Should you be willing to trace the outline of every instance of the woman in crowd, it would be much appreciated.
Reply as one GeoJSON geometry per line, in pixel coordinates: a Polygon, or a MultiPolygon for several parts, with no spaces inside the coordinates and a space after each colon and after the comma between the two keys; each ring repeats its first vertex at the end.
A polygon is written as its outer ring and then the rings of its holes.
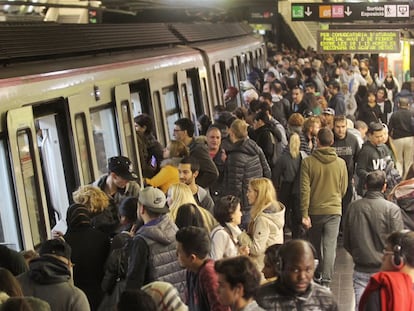
{"type": "Polygon", "coordinates": [[[218,260],[227,257],[234,257],[240,255],[249,255],[249,249],[247,245],[242,246],[238,241],[238,237],[241,233],[239,226],[241,223],[241,218],[242,214],[241,210],[240,201],[236,196],[228,195],[219,199],[214,208],[214,216],[219,223],[216,227],[214,227],[210,235],[211,239],[211,258],[218,260]]]}
{"type": "Polygon", "coordinates": [[[191,203],[181,205],[178,209],[177,214],[175,221],[176,224],[179,229],[190,226],[202,227],[204,228],[203,216],[200,211],[195,204],[191,203]]]}
{"type": "Polygon", "coordinates": [[[262,270],[262,272],[266,280],[270,281],[275,279],[278,275],[279,272],[277,267],[280,265],[280,259],[278,255],[278,252],[282,244],[273,244],[266,249],[265,253],[264,262],[264,266],[262,270]]]}
{"type": "Polygon", "coordinates": [[[251,220],[248,227],[248,235],[250,239],[250,255],[255,262],[259,270],[262,271],[264,264],[264,254],[267,247],[273,244],[283,244],[284,236],[283,232],[285,208],[281,203],[277,201],[276,192],[270,179],[266,178],[257,178],[250,180],[247,193],[248,203],[252,206],[251,213],[251,220]]]}
{"type": "Polygon", "coordinates": [[[66,220],[69,228],[64,236],[65,241],[72,247],[72,255],[71,259],[74,264],[73,271],[73,277],[75,285],[84,291],[90,304],[92,310],[96,311],[103,297],[103,292],[101,289],[101,282],[104,275],[104,265],[109,253],[110,244],[108,236],[99,230],[92,228],[88,209],[84,206],[79,204],[74,204],[69,207],[66,220]]]}
{"type": "Polygon", "coordinates": [[[206,229],[210,232],[217,223],[216,221],[209,211],[197,205],[193,195],[190,188],[186,184],[182,183],[173,184],[168,190],[167,195],[167,202],[170,210],[169,214],[175,223],[177,217],[178,211],[182,205],[191,203],[191,204],[195,205],[200,212],[202,216],[204,225],[206,229]]]}
{"type": "Polygon", "coordinates": [[[389,116],[393,109],[391,101],[388,99],[387,94],[385,87],[379,87],[376,92],[376,100],[377,104],[380,108],[381,112],[381,121],[386,124],[388,124],[389,116]]]}
{"type": "Polygon", "coordinates": [[[179,182],[179,178],[178,165],[183,157],[188,157],[189,153],[188,149],[183,142],[174,140],[173,140],[168,143],[166,149],[165,147],[163,155],[164,159],[161,163],[161,169],[153,178],[149,179],[145,179],[146,184],[160,188],[165,194],[171,185],[179,182]]]}
{"type": "Polygon", "coordinates": [[[358,120],[362,120],[363,121],[368,125],[372,122],[381,122],[381,110],[376,101],[376,96],[374,92],[368,90],[367,94],[367,98],[368,100],[366,104],[362,102],[360,106],[358,103],[358,120]]]}
{"type": "Polygon", "coordinates": [[[301,238],[302,220],[300,209],[300,189],[299,185],[301,160],[303,156],[300,150],[300,138],[297,133],[293,133],[290,137],[289,141],[288,152],[284,152],[279,159],[274,169],[274,173],[280,200],[286,207],[286,211],[285,220],[292,232],[292,238],[301,238]]]}

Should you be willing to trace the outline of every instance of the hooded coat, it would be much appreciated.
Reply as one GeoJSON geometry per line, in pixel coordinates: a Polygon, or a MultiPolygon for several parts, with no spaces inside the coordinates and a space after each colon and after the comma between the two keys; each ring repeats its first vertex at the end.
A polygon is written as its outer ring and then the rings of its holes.
{"type": "Polygon", "coordinates": [[[43,300],[49,303],[51,310],[68,311],[89,311],[90,307],[86,296],[83,291],[73,285],[71,278],[71,273],[67,265],[60,260],[51,256],[42,256],[31,261],[29,265],[29,271],[22,274],[17,277],[25,296],[32,296],[43,300]]]}
{"type": "Polygon", "coordinates": [[[341,215],[342,203],[342,198],[346,192],[348,185],[348,174],[346,165],[344,160],[338,157],[333,147],[325,147],[317,149],[309,156],[302,160],[301,173],[301,183],[300,187],[302,196],[301,205],[302,216],[306,217],[309,215],[341,215]]]}

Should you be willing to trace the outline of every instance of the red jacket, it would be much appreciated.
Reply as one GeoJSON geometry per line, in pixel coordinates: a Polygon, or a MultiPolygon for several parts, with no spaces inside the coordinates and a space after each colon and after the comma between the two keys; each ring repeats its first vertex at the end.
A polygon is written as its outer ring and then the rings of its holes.
{"type": "Polygon", "coordinates": [[[377,292],[379,292],[381,311],[414,311],[414,289],[412,279],[407,274],[399,272],[380,272],[373,275],[370,280],[361,298],[359,305],[359,311],[369,310],[369,308],[366,309],[369,298],[371,295],[377,292]]]}

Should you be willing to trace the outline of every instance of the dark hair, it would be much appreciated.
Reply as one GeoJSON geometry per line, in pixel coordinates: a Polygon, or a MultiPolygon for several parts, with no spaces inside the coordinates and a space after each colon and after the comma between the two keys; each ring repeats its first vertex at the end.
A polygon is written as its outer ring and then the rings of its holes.
{"type": "Polygon", "coordinates": [[[377,94],[379,90],[382,90],[384,93],[384,99],[387,99],[388,98],[387,89],[383,86],[381,86],[377,88],[376,92],[377,94]]]}
{"type": "Polygon", "coordinates": [[[182,204],[179,208],[178,207],[175,223],[179,229],[190,226],[201,227],[205,227],[202,215],[197,206],[192,203],[182,204]]]}
{"type": "Polygon", "coordinates": [[[135,117],[134,118],[134,122],[142,127],[146,126],[145,134],[150,134],[153,130],[153,123],[151,117],[147,114],[144,113],[135,117]]]}
{"type": "Polygon", "coordinates": [[[269,112],[271,115],[271,107],[269,103],[267,102],[262,102],[260,106],[260,110],[265,112],[269,112]]]}
{"type": "Polygon", "coordinates": [[[151,296],[142,290],[140,289],[135,289],[133,290],[127,290],[122,293],[119,300],[117,307],[118,311],[140,310],[151,311],[158,311],[155,303],[151,296]]]}
{"type": "Polygon", "coordinates": [[[223,226],[225,226],[227,222],[231,222],[232,220],[232,215],[235,211],[237,207],[240,203],[240,199],[232,195],[226,195],[228,196],[221,197],[216,203],[214,207],[214,216],[217,221],[223,226]]]}
{"type": "Polygon", "coordinates": [[[372,134],[373,132],[380,131],[384,130],[384,127],[381,122],[372,122],[369,124],[368,133],[372,134]]]}
{"type": "Polygon", "coordinates": [[[189,156],[182,158],[179,163],[182,164],[190,164],[191,166],[191,170],[193,173],[200,170],[200,164],[198,160],[193,157],[189,156]]]}
{"type": "Polygon", "coordinates": [[[179,118],[174,124],[178,126],[181,130],[186,131],[187,131],[187,135],[190,137],[193,137],[195,128],[194,129],[194,124],[190,119],[186,118],[179,118]]]}
{"type": "Polygon", "coordinates": [[[270,120],[269,117],[266,112],[262,111],[260,111],[256,114],[255,119],[257,121],[261,120],[266,124],[268,124],[270,120]]]}
{"type": "Polygon", "coordinates": [[[258,100],[252,100],[249,104],[249,110],[252,112],[258,112],[256,111],[260,110],[261,102],[258,100]]]}
{"type": "Polygon", "coordinates": [[[138,200],[137,198],[132,196],[128,196],[123,199],[120,203],[120,204],[118,208],[118,212],[120,216],[125,216],[129,222],[134,223],[137,219],[137,210],[138,200]]]}
{"type": "Polygon", "coordinates": [[[264,254],[267,259],[267,261],[271,264],[276,268],[277,264],[279,260],[279,249],[281,248],[282,244],[274,244],[272,245],[271,245],[266,249],[264,254]]]}
{"type": "Polygon", "coordinates": [[[10,271],[5,268],[0,268],[0,291],[1,291],[5,292],[8,296],[13,297],[19,297],[23,296],[23,292],[19,283],[16,278],[10,271]]]}
{"type": "Polygon", "coordinates": [[[220,260],[216,262],[214,266],[217,273],[224,275],[225,279],[229,283],[231,288],[233,288],[239,284],[243,285],[243,290],[244,294],[243,298],[248,299],[254,296],[257,290],[260,286],[261,275],[256,266],[249,257],[245,256],[240,256],[236,257],[230,258],[220,260]]]}
{"type": "Polygon", "coordinates": [[[263,99],[272,101],[272,97],[271,93],[265,92],[264,92],[260,94],[260,97],[263,97],[263,99]]]}
{"type": "Polygon", "coordinates": [[[334,125],[338,122],[347,122],[347,117],[344,115],[338,115],[334,117],[334,125]]]}
{"type": "Polygon", "coordinates": [[[320,129],[317,135],[320,145],[326,147],[331,145],[333,141],[334,137],[333,132],[328,128],[324,128],[320,129]]]}
{"type": "Polygon", "coordinates": [[[381,191],[386,181],[386,176],[384,171],[378,170],[374,170],[376,171],[369,172],[367,176],[366,177],[366,184],[367,190],[372,191],[381,191]]]}
{"type": "Polygon", "coordinates": [[[200,125],[201,129],[200,130],[200,135],[205,135],[207,131],[207,130],[212,123],[211,119],[206,114],[202,114],[198,119],[198,121],[200,125]]]}
{"type": "Polygon", "coordinates": [[[339,82],[335,80],[331,80],[328,84],[328,87],[331,86],[335,89],[339,91],[340,90],[340,86],[339,82]]]}
{"type": "Polygon", "coordinates": [[[176,234],[176,238],[177,242],[181,243],[184,252],[188,255],[194,254],[196,256],[201,259],[206,258],[209,253],[211,249],[210,244],[210,238],[208,233],[206,229],[198,227],[192,226],[188,226],[190,227],[185,227],[180,229],[176,234]]]}
{"type": "Polygon", "coordinates": [[[403,230],[401,231],[397,231],[390,234],[387,239],[387,243],[388,243],[394,248],[398,244],[401,248],[400,253],[403,257],[405,261],[405,263],[412,267],[414,267],[414,232],[412,231],[407,230],[403,230]]]}

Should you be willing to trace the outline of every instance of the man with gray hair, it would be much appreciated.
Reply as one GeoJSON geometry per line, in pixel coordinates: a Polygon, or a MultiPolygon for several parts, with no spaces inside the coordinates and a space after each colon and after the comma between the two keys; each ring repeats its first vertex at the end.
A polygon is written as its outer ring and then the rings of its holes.
{"type": "Polygon", "coordinates": [[[354,264],[353,283],[355,295],[356,309],[357,311],[360,298],[372,274],[380,270],[382,259],[382,252],[385,247],[386,237],[394,231],[403,230],[403,224],[400,207],[391,202],[386,200],[383,194],[386,188],[385,179],[385,172],[380,170],[376,170],[369,173],[366,178],[366,192],[363,198],[352,202],[348,207],[343,220],[343,230],[344,248],[353,256],[354,264]]]}

